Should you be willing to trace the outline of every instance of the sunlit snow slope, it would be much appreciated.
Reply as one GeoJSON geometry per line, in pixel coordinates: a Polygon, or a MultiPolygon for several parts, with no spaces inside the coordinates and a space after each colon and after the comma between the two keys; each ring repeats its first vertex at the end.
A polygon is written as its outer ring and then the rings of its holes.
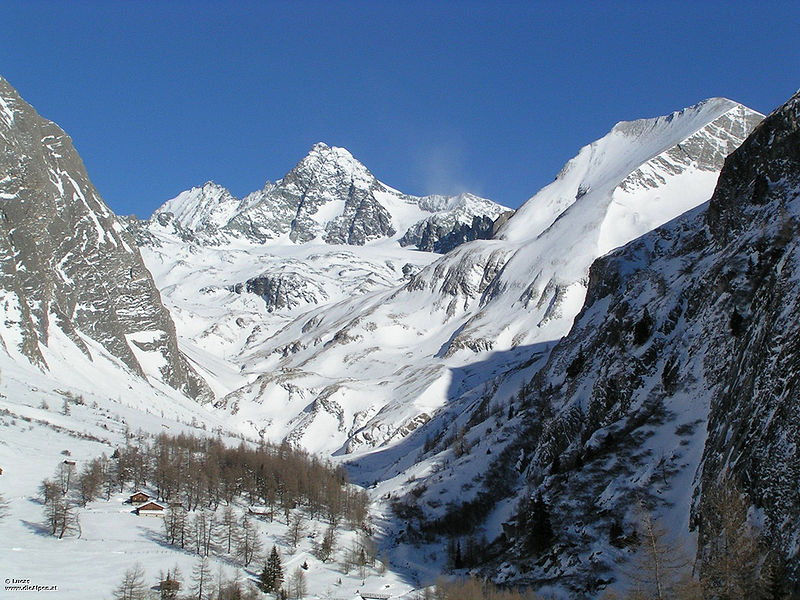
{"type": "Polygon", "coordinates": [[[129,218],[129,230],[134,234],[180,332],[182,349],[220,397],[255,379],[255,374],[241,370],[245,360],[242,356],[299,315],[317,306],[326,306],[375,291],[395,288],[436,257],[415,248],[438,251],[490,233],[494,220],[508,209],[474,195],[416,197],[405,195],[381,183],[345,149],[318,144],[283,179],[237,201],[227,190],[211,182],[183,193],[161,206],[147,223],[129,218]]]}
{"type": "MultiPolygon", "coordinates": [[[[551,345],[567,332],[585,297],[589,264],[597,257],[708,199],[725,156],[742,141],[762,116],[727,99],[713,99],[668,116],[617,124],[607,136],[584,148],[565,167],[554,182],[528,201],[500,230],[497,239],[464,243],[420,271],[399,287],[376,286],[319,300],[319,306],[301,314],[290,314],[279,329],[273,316],[266,320],[264,309],[253,305],[244,335],[239,334],[235,352],[227,355],[245,384],[219,398],[218,406],[229,413],[231,425],[275,439],[288,438],[317,451],[350,453],[397,442],[428,420],[447,403],[507,370],[545,358],[551,345]]],[[[149,262],[169,304],[179,304],[161,272],[173,268],[149,262]]],[[[298,286],[313,285],[300,274],[298,286]]],[[[183,257],[189,267],[197,262],[191,257],[183,257]]]]}

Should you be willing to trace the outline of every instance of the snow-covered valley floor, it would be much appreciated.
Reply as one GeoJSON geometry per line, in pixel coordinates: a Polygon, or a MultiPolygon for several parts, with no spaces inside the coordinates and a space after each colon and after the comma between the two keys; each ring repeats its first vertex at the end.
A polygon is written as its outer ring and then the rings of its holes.
{"type": "MultiPolygon", "coordinates": [[[[159,403],[165,399],[146,395],[146,384],[137,385],[134,377],[119,388],[126,390],[115,399],[77,389],[56,389],[49,376],[4,363],[0,385],[0,494],[7,504],[5,514],[0,520],[0,598],[29,597],[26,591],[13,588],[18,585],[39,586],[42,594],[53,585],[50,598],[112,598],[126,571],[138,564],[144,569],[147,587],[157,586],[159,574],[177,567],[184,577],[184,590],[191,586],[192,574],[200,559],[195,553],[166,544],[162,517],[137,516],[132,506],[125,502],[133,490],[115,491],[107,502],[104,497],[78,509],[77,530],[60,539],[52,535],[45,522],[44,507],[39,488],[43,480],[52,477],[65,460],[74,461],[79,473],[84,464],[125,444],[125,436],[140,432],[203,435],[213,434],[191,424],[214,421],[197,405],[193,416],[188,408],[178,419],[162,418],[159,403]]],[[[328,525],[320,519],[308,522],[297,548],[293,551],[283,515],[272,521],[255,519],[265,556],[275,544],[281,554],[286,581],[305,562],[306,598],[358,598],[357,592],[371,592],[394,598],[412,597],[412,576],[394,569],[387,557],[364,569],[353,567],[344,572],[343,563],[356,541],[357,533],[340,524],[333,558],[324,564],[313,552],[328,525]]],[[[265,562],[255,561],[245,568],[221,549],[210,556],[210,567],[214,580],[255,581],[265,562]]],[[[240,517],[247,509],[241,500],[233,505],[240,517]]],[[[228,445],[236,445],[242,440],[221,435],[228,445]]]]}

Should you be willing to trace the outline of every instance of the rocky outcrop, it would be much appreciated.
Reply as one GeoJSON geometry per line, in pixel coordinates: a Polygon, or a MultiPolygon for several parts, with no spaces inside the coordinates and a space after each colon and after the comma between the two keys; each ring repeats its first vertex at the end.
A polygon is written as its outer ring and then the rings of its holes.
{"type": "Polygon", "coordinates": [[[443,210],[431,202],[421,202],[421,206],[428,206],[437,212],[409,228],[399,242],[401,246],[413,246],[420,250],[444,254],[467,242],[482,239],[489,239],[493,236],[495,222],[503,215],[510,212],[495,204],[470,194],[463,194],[451,199],[442,198],[447,209],[443,210]]]}
{"type": "Polygon", "coordinates": [[[4,79],[0,79],[0,260],[0,308],[5,325],[1,336],[6,353],[19,354],[47,369],[42,350],[57,327],[88,357],[93,356],[87,339],[95,340],[136,374],[154,376],[190,396],[203,400],[209,391],[179,352],[174,326],[134,242],[94,188],[69,137],[57,125],[39,116],[4,79]],[[146,355],[158,357],[158,372],[148,372],[141,359],[146,355]]]}
{"type": "Polygon", "coordinates": [[[234,285],[230,290],[238,294],[245,293],[251,293],[259,296],[265,301],[268,312],[285,309],[291,309],[304,304],[319,304],[324,302],[329,298],[324,286],[319,284],[314,278],[307,277],[295,272],[282,270],[278,272],[265,274],[234,285]]]}

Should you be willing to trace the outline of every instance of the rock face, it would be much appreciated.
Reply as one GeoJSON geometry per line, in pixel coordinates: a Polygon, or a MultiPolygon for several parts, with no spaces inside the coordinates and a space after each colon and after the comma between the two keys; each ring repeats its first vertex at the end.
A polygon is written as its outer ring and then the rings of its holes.
{"type": "MultiPolygon", "coordinates": [[[[633,507],[641,500],[673,527],[697,530],[701,559],[717,535],[709,498],[727,480],[741,488],[765,539],[785,565],[791,584],[800,582],[797,539],[800,535],[800,420],[797,331],[800,326],[800,265],[797,241],[800,230],[800,98],[799,94],[764,120],[739,148],[726,159],[711,201],[593,263],[585,303],[568,335],[554,348],[546,364],[520,394],[519,433],[512,444],[518,461],[495,462],[493,473],[527,487],[526,498],[542,495],[550,507],[554,536],[550,544],[532,553],[522,513],[508,523],[506,544],[496,566],[507,580],[531,582],[557,581],[577,594],[595,595],[614,578],[616,563],[626,555],[614,549],[614,537],[631,532],[636,516],[633,507]]],[[[640,176],[635,184],[649,185],[650,177],[640,176]]]]}
{"type": "Polygon", "coordinates": [[[400,193],[380,182],[345,149],[318,143],[286,176],[274,184],[268,182],[263,189],[250,194],[240,201],[233,198],[227,190],[211,182],[180,194],[157,210],[154,219],[169,212],[183,230],[193,232],[201,242],[218,245],[237,238],[261,245],[285,235],[290,241],[301,244],[317,239],[326,243],[362,246],[373,241],[389,238],[408,230],[400,243],[435,251],[445,251],[461,240],[465,241],[485,234],[487,227],[483,220],[491,222],[507,209],[490,201],[467,194],[455,197],[432,196],[416,197],[400,193]],[[430,219],[429,232],[424,241],[410,230],[424,230],[430,219]],[[477,216],[476,232],[470,233],[470,227],[477,216]],[[439,238],[448,239],[437,245],[439,238]]]}
{"type": "Polygon", "coordinates": [[[174,326],[135,244],[95,190],[69,137],[57,125],[39,116],[4,79],[0,78],[0,137],[2,144],[0,163],[0,309],[5,326],[2,333],[3,349],[13,356],[20,355],[46,369],[43,350],[57,327],[85,356],[92,357],[89,340],[93,340],[137,374],[153,376],[194,398],[205,399],[208,389],[178,351],[174,326]]]}
{"type": "Polygon", "coordinates": [[[286,309],[291,309],[303,304],[308,305],[325,303],[329,297],[324,285],[322,285],[313,277],[306,276],[293,270],[283,270],[268,273],[249,279],[243,283],[238,283],[230,287],[231,291],[240,294],[244,292],[255,294],[263,299],[269,312],[286,309]]]}
{"type": "MultiPolygon", "coordinates": [[[[440,210],[411,227],[399,241],[401,246],[414,246],[421,250],[444,254],[464,243],[480,239],[491,239],[495,222],[507,212],[497,214],[496,207],[490,206],[489,201],[470,194],[463,194],[452,198],[441,198],[441,202],[429,202],[422,204],[429,206],[434,210],[436,205],[448,207],[444,210],[440,210]]],[[[430,200],[438,200],[438,197],[429,197],[430,200]]]]}
{"type": "Polygon", "coordinates": [[[389,193],[388,189],[380,183],[344,149],[317,144],[306,157],[275,185],[267,184],[264,190],[248,196],[243,202],[247,208],[232,218],[227,229],[242,235],[251,241],[261,243],[287,233],[290,240],[299,243],[308,242],[318,237],[331,244],[364,245],[367,241],[395,235],[388,210],[377,201],[376,194],[389,193]]]}

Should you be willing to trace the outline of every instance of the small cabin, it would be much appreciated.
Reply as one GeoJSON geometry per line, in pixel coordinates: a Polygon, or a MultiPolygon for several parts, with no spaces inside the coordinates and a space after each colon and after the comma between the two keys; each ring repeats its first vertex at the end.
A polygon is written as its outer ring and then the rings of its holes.
{"type": "Polygon", "coordinates": [[[138,491],[131,495],[128,501],[131,504],[142,504],[150,500],[150,496],[144,492],[138,491]]]}
{"type": "Polygon", "coordinates": [[[136,514],[140,516],[159,516],[164,514],[165,508],[164,506],[154,501],[150,501],[144,504],[143,504],[136,509],[136,514]]]}
{"type": "Polygon", "coordinates": [[[248,507],[248,512],[253,515],[260,516],[271,516],[272,512],[268,507],[259,505],[252,505],[248,507]]]}
{"type": "Polygon", "coordinates": [[[64,465],[71,466],[76,466],[76,461],[74,460],[65,459],[63,462],[64,465]]]}

